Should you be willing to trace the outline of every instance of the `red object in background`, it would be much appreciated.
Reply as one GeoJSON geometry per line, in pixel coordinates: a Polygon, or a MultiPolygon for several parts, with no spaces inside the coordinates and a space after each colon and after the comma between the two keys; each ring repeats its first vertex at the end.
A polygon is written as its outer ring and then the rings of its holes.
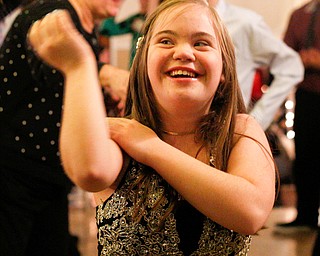
{"type": "Polygon", "coordinates": [[[255,75],[253,83],[253,84],[251,99],[254,103],[255,102],[261,98],[263,93],[262,89],[263,83],[263,78],[262,71],[259,69],[257,69],[255,75]]]}

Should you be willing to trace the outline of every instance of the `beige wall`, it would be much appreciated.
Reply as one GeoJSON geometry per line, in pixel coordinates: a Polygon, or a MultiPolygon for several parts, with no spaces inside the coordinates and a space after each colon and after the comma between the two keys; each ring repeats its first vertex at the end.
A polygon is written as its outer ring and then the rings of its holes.
{"type": "MultiPolygon", "coordinates": [[[[289,16],[292,10],[306,2],[310,0],[265,0],[267,1],[259,0],[225,0],[230,3],[231,3],[251,9],[257,12],[263,16],[268,24],[276,35],[281,37],[283,34],[287,24],[289,16]]],[[[125,16],[131,13],[136,12],[139,8],[139,0],[125,0],[120,16],[125,16]]],[[[159,0],[148,0],[156,3],[159,0]]]]}
{"type": "Polygon", "coordinates": [[[270,26],[273,32],[278,36],[282,38],[284,32],[287,25],[288,20],[292,10],[300,6],[304,3],[310,0],[269,0],[265,1],[259,0],[225,0],[230,3],[231,3],[251,9],[262,15],[265,19],[266,23],[270,26]]]}

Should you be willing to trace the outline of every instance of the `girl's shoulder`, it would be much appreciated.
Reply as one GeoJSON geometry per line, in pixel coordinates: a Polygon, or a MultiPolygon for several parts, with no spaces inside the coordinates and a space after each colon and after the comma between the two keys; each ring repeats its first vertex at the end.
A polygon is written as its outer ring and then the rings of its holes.
{"type": "Polygon", "coordinates": [[[238,135],[243,135],[258,139],[265,136],[265,133],[261,126],[258,122],[253,116],[246,114],[237,114],[236,118],[235,129],[235,134],[238,135]]]}
{"type": "Polygon", "coordinates": [[[245,128],[249,125],[256,124],[258,124],[254,117],[248,114],[242,113],[240,113],[236,115],[236,119],[235,128],[236,130],[245,128]]]}

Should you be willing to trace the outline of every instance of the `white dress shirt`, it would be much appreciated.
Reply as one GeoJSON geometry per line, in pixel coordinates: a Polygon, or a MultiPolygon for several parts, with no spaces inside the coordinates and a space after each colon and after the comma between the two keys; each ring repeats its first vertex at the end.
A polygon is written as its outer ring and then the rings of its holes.
{"type": "Polygon", "coordinates": [[[250,103],[253,85],[254,76],[257,68],[267,66],[274,78],[267,91],[256,103],[250,113],[261,125],[264,130],[268,128],[272,122],[279,108],[295,86],[304,78],[304,68],[299,55],[294,50],[290,48],[281,40],[277,38],[266,24],[261,16],[250,10],[226,3],[224,0],[219,0],[215,8],[226,26],[233,41],[235,47],[238,78],[246,106],[248,107],[250,103]]]}

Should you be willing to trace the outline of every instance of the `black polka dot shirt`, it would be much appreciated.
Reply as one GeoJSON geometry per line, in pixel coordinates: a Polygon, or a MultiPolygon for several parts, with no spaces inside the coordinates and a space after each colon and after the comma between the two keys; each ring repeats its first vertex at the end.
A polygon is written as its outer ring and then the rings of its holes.
{"type": "Polygon", "coordinates": [[[64,83],[63,76],[55,69],[42,62],[34,53],[28,44],[26,39],[28,31],[32,23],[55,9],[68,9],[75,25],[91,45],[97,56],[98,52],[98,44],[95,35],[86,33],[81,26],[75,11],[67,0],[39,0],[26,7],[16,19],[6,37],[0,50],[0,161],[1,165],[25,172],[31,172],[39,176],[45,175],[48,179],[57,181],[65,179],[61,166],[59,151],[59,132],[61,124],[61,115],[63,108],[63,91],[64,83]]]}

